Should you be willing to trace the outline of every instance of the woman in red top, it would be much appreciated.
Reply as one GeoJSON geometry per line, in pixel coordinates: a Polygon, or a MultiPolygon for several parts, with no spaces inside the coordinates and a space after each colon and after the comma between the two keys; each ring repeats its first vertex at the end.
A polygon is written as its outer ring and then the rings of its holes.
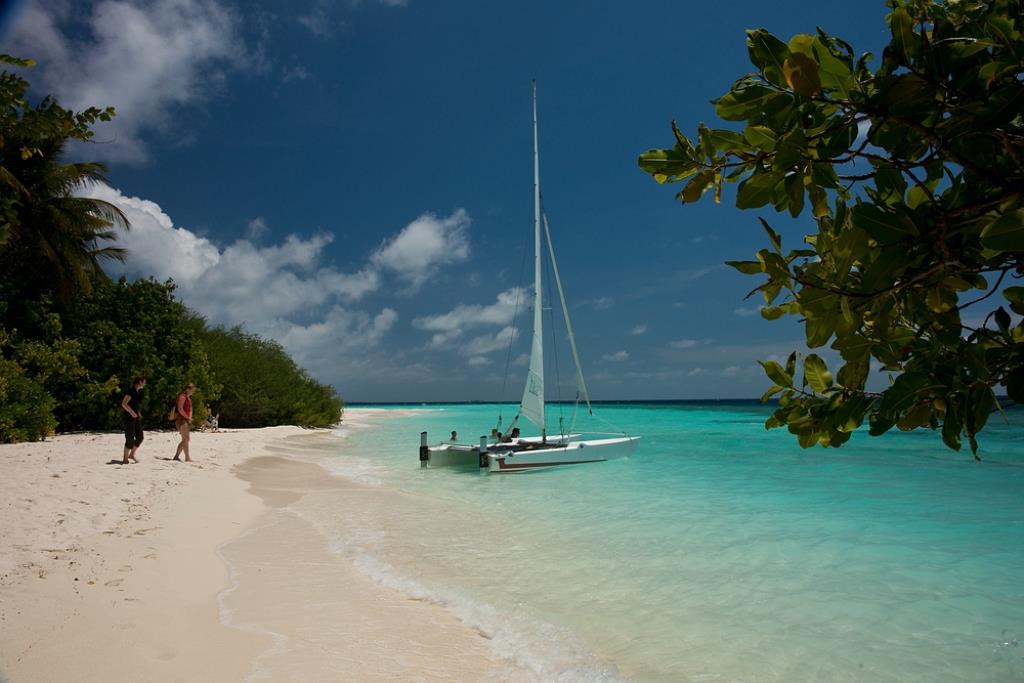
{"type": "Polygon", "coordinates": [[[197,388],[195,384],[189,383],[177,397],[175,411],[175,426],[180,435],[181,440],[177,447],[173,460],[180,461],[180,457],[183,453],[185,462],[191,462],[189,450],[190,428],[192,413],[192,406],[191,397],[195,392],[197,388]]]}

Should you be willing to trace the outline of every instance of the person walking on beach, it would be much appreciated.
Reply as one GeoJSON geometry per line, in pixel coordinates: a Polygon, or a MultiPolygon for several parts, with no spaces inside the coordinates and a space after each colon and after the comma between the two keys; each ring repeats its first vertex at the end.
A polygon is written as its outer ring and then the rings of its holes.
{"type": "Polygon", "coordinates": [[[127,464],[131,461],[137,463],[136,453],[143,440],[143,430],[141,424],[141,416],[140,407],[141,399],[140,392],[146,384],[146,379],[142,376],[136,376],[133,380],[131,386],[123,394],[121,403],[123,424],[125,436],[125,443],[122,464],[127,464]]]}
{"type": "Polygon", "coordinates": [[[189,383],[177,397],[175,408],[175,426],[180,436],[181,440],[177,447],[173,460],[180,461],[180,456],[184,453],[184,461],[191,462],[189,447],[192,412],[192,404],[191,397],[195,392],[197,388],[195,384],[189,383]]]}

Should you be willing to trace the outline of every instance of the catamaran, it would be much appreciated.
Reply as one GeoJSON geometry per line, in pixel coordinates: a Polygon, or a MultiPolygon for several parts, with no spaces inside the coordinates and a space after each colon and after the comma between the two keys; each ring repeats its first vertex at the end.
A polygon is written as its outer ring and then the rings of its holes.
{"type": "Polygon", "coordinates": [[[541,207],[536,82],[532,84],[533,119],[534,205],[534,246],[533,334],[529,368],[517,415],[504,430],[494,429],[490,437],[481,436],[478,444],[443,443],[429,446],[427,432],[421,432],[419,456],[422,467],[446,466],[479,467],[481,471],[496,473],[518,472],[604,461],[630,456],[635,450],[640,437],[622,432],[601,432],[575,433],[576,409],[568,431],[559,423],[559,434],[548,436],[545,415],[543,323],[542,316],[542,234],[546,243],[555,285],[558,292],[570,347],[575,365],[577,390],[576,407],[585,402],[587,414],[594,415],[583,375],[553,248],[547,218],[541,207]],[[520,437],[517,422],[521,417],[532,423],[540,430],[540,436],[520,437]]]}

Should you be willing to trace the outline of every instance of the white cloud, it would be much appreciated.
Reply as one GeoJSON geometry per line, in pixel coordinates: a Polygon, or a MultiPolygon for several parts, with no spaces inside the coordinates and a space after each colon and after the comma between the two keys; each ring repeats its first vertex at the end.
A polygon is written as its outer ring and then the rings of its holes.
{"type": "Polygon", "coordinates": [[[621,350],[614,353],[609,354],[605,354],[601,357],[606,361],[617,362],[625,361],[629,358],[629,354],[626,350],[621,350]]]}
{"type": "MultiPolygon", "coordinates": [[[[314,0],[308,11],[299,15],[296,21],[316,37],[325,40],[330,40],[340,31],[345,29],[350,25],[342,16],[337,7],[347,5],[349,9],[354,9],[363,4],[363,0],[350,0],[346,3],[339,3],[328,0],[314,0]]],[[[407,0],[375,0],[376,3],[389,7],[401,7],[406,5],[407,0]]]]}
{"type": "Polygon", "coordinates": [[[649,327],[645,324],[638,324],[631,329],[630,334],[636,336],[645,334],[649,327]]]}
{"type": "Polygon", "coordinates": [[[467,212],[460,208],[448,217],[440,219],[429,213],[423,214],[407,226],[395,237],[384,242],[371,257],[371,262],[379,268],[391,270],[401,279],[409,283],[412,288],[417,288],[433,275],[440,266],[464,262],[469,255],[468,229],[471,221],[467,212]]]}
{"type": "Polygon", "coordinates": [[[605,296],[587,300],[581,302],[579,306],[590,307],[596,310],[605,310],[611,308],[615,302],[613,298],[605,296]]]}
{"type": "Polygon", "coordinates": [[[246,231],[247,237],[250,241],[257,241],[263,237],[268,231],[268,227],[264,218],[259,215],[248,222],[246,231]]]}
{"type": "Polygon", "coordinates": [[[327,3],[321,0],[314,5],[308,13],[298,16],[297,22],[304,27],[315,36],[322,39],[328,39],[333,37],[337,29],[343,27],[344,23],[330,16],[328,9],[327,3]]]}
{"type": "Polygon", "coordinates": [[[464,355],[473,356],[480,356],[494,351],[507,349],[511,341],[517,338],[517,332],[512,326],[507,326],[496,333],[489,335],[483,335],[473,338],[459,348],[464,355]]]}
{"type": "Polygon", "coordinates": [[[748,317],[758,315],[761,309],[757,307],[739,307],[734,310],[734,314],[741,317],[748,317]]]}
{"type": "Polygon", "coordinates": [[[693,339],[679,339],[681,340],[670,341],[669,346],[674,349],[688,349],[696,347],[703,343],[699,340],[693,339]]]}
{"type": "Polygon", "coordinates": [[[763,376],[763,372],[760,366],[756,365],[747,365],[743,366],[735,365],[731,365],[724,368],[720,374],[722,377],[731,378],[746,377],[763,376]]]}
{"type": "Polygon", "coordinates": [[[505,326],[512,322],[517,306],[521,307],[525,305],[527,293],[524,288],[515,287],[498,294],[495,303],[487,305],[460,304],[450,312],[431,316],[425,316],[414,319],[413,324],[418,329],[437,332],[446,338],[453,338],[459,336],[467,329],[478,326],[497,325],[505,326]]]}
{"type": "Polygon", "coordinates": [[[211,98],[227,70],[239,68],[246,64],[246,49],[240,37],[238,17],[214,0],[157,0],[144,4],[115,0],[102,0],[96,3],[29,3],[13,28],[7,51],[36,59],[40,65],[33,75],[34,82],[44,90],[55,94],[60,104],[73,109],[114,106],[118,113],[112,122],[96,125],[97,139],[107,142],[103,152],[108,160],[139,163],[148,159],[143,138],[148,131],[173,129],[176,113],[183,107],[211,98]],[[65,35],[65,27],[74,23],[87,38],[76,40],[65,35]]]}
{"type": "Polygon", "coordinates": [[[323,250],[333,239],[332,235],[322,234],[307,238],[291,235],[280,244],[263,247],[243,239],[222,248],[184,228],[175,227],[170,217],[154,202],[122,195],[119,191],[104,185],[94,185],[82,194],[115,203],[125,212],[133,228],[119,235],[118,243],[130,251],[127,266],[112,268],[176,281],[183,298],[189,306],[214,322],[231,324],[269,320],[297,313],[339,300],[356,301],[379,287],[379,274],[368,267],[356,273],[342,273],[332,268],[318,266],[323,250]]]}
{"type": "MultiPolygon", "coordinates": [[[[334,238],[325,232],[308,237],[292,235],[271,245],[258,245],[245,238],[223,247],[175,224],[155,202],[127,196],[103,184],[87,188],[82,195],[104,199],[123,209],[131,224],[131,230],[118,233],[118,244],[129,250],[128,262],[109,267],[112,274],[152,276],[160,280],[171,278],[177,283],[177,296],[191,309],[205,316],[212,325],[244,324],[248,331],[278,340],[300,365],[344,391],[343,381],[359,381],[372,387],[380,381],[427,381],[438,376],[434,369],[418,360],[401,359],[381,346],[398,321],[397,311],[387,306],[374,311],[357,308],[366,295],[379,290],[386,274],[370,261],[354,272],[343,272],[323,264],[325,250],[334,238]]],[[[504,329],[492,336],[474,341],[469,349],[483,349],[500,341],[506,345],[510,333],[504,329]]],[[[249,235],[270,230],[263,218],[250,220],[249,235]]]]}
{"type": "Polygon", "coordinates": [[[694,377],[704,375],[706,374],[706,370],[701,367],[696,367],[687,372],[687,377],[694,377]]]}
{"type": "Polygon", "coordinates": [[[491,364],[491,360],[483,356],[474,356],[468,359],[468,364],[473,367],[484,366],[491,364]]]}

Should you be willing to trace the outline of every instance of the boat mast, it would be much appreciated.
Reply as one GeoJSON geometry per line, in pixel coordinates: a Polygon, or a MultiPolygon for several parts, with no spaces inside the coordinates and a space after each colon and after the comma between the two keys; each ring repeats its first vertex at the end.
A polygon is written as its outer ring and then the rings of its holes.
{"type": "Polygon", "coordinates": [[[546,441],[544,406],[544,374],[542,316],[542,288],[541,284],[542,268],[541,219],[539,173],[539,151],[537,111],[536,81],[532,81],[534,150],[533,154],[534,162],[535,244],[534,313],[533,336],[529,371],[520,408],[520,412],[540,428],[542,439],[546,441]]]}

